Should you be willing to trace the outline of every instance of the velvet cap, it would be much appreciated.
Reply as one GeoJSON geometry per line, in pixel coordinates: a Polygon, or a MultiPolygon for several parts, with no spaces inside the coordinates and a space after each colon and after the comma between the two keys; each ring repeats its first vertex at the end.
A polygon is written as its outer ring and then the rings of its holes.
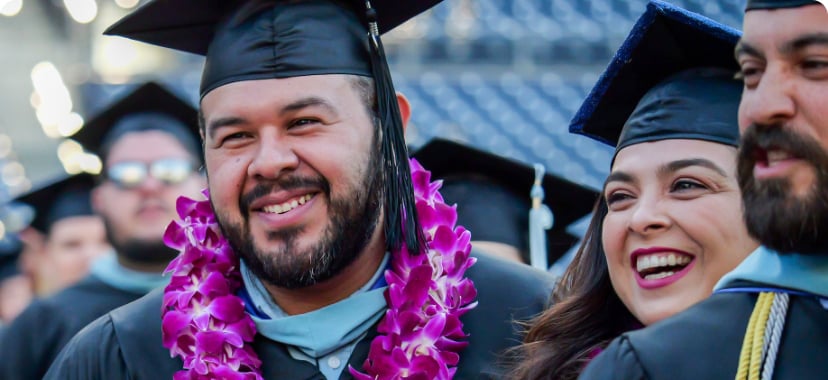
{"type": "MultiPolygon", "coordinates": [[[[106,30],[105,34],[121,36],[156,45],[206,56],[200,91],[201,96],[224,84],[246,80],[279,78],[323,74],[348,74],[372,77],[372,71],[368,45],[368,23],[365,0],[306,0],[302,1],[256,0],[155,0],[147,3],[106,30]]],[[[380,33],[386,32],[436,4],[442,0],[372,0],[371,5],[376,10],[377,24],[380,33]]]]}
{"type": "Polygon", "coordinates": [[[87,150],[99,155],[105,155],[108,144],[118,135],[119,131],[156,129],[172,134],[183,146],[194,154],[199,161],[202,157],[198,121],[198,114],[195,108],[187,102],[155,82],[148,82],[141,85],[128,94],[116,100],[105,109],[93,117],[71,138],[77,141],[87,150]]]}
{"type": "Polygon", "coordinates": [[[810,0],[748,0],[746,6],[746,11],[754,10],[759,9],[768,9],[791,8],[803,6],[807,5],[820,4],[818,1],[810,0]]]}
{"type": "MultiPolygon", "coordinates": [[[[456,142],[436,137],[411,154],[430,172],[432,180],[443,180],[441,191],[447,204],[457,204],[458,223],[471,231],[473,241],[494,241],[512,245],[519,249],[525,262],[529,263],[529,234],[528,217],[531,206],[530,192],[533,184],[535,173],[532,166],[456,142]]],[[[547,230],[548,262],[553,263],[577,241],[577,237],[566,232],[569,224],[590,213],[599,193],[588,188],[547,173],[541,182],[545,192],[544,202],[554,213],[555,222],[552,228],[547,230]]]]}
{"type": "Polygon", "coordinates": [[[71,217],[95,215],[91,205],[90,194],[92,189],[95,185],[95,179],[93,175],[86,173],[74,174],[76,175],[63,176],[47,182],[28,192],[17,197],[16,200],[34,207],[35,215],[31,223],[32,227],[47,235],[55,223],[63,219],[71,217]]]}
{"type": "Polygon", "coordinates": [[[657,0],[651,0],[625,40],[577,112],[570,125],[570,132],[584,135],[616,147],[616,151],[635,143],[675,138],[701,139],[738,146],[737,112],[743,84],[732,78],[739,68],[732,54],[741,34],[736,30],[705,17],[657,0]]]}

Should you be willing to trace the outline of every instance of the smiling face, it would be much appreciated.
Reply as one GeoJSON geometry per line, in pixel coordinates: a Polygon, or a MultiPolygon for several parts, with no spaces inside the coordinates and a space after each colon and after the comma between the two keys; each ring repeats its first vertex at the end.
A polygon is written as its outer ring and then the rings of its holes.
{"type": "Polygon", "coordinates": [[[257,276],[274,285],[287,288],[307,287],[335,276],[367,250],[383,254],[382,228],[376,228],[381,221],[382,187],[376,129],[353,78],[341,75],[319,75],[277,79],[244,81],[227,84],[210,92],[201,100],[205,129],[205,160],[212,204],[224,233],[233,248],[257,276]]]}
{"type": "Polygon", "coordinates": [[[739,176],[745,199],[745,212],[749,230],[766,245],[781,252],[824,254],[828,251],[828,181],[828,63],[828,14],[821,4],[773,10],[754,10],[746,12],[743,36],[736,51],[745,85],[739,112],[739,123],[744,139],[739,160],[739,176]]]}
{"type": "Polygon", "coordinates": [[[604,190],[609,211],[603,222],[602,239],[612,285],[619,297],[638,320],[647,325],[671,316],[708,297],[717,281],[746,257],[758,244],[749,237],[742,221],[740,194],[735,176],[735,148],[707,141],[675,139],[631,145],[618,152],[604,190]]]}

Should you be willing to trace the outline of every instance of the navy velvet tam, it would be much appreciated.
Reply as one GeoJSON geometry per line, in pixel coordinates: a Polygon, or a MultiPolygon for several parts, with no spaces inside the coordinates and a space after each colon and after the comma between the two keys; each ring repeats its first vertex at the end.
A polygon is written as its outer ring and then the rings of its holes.
{"type": "MultiPolygon", "coordinates": [[[[443,185],[440,191],[447,204],[457,204],[458,224],[470,230],[474,241],[491,241],[512,245],[520,251],[524,262],[529,262],[529,213],[531,206],[530,194],[535,174],[532,166],[446,139],[434,138],[412,154],[432,175],[432,180],[443,180],[443,185]]],[[[573,245],[577,237],[566,232],[568,226],[590,212],[598,195],[596,191],[547,173],[541,183],[545,192],[544,203],[553,211],[555,223],[547,232],[547,248],[548,262],[554,262],[573,245]]]]}
{"type": "Polygon", "coordinates": [[[50,232],[52,225],[59,221],[70,217],[94,215],[90,199],[90,193],[95,184],[94,176],[86,173],[74,174],[53,180],[17,197],[15,200],[32,206],[35,211],[35,216],[31,223],[32,227],[46,234],[50,232]]]}
{"type": "Polygon", "coordinates": [[[148,82],[141,85],[131,92],[115,101],[105,109],[94,116],[71,138],[77,141],[87,150],[100,156],[103,161],[112,142],[129,132],[152,130],[161,130],[172,135],[195,157],[200,160],[202,156],[197,110],[190,104],[157,83],[148,82]]]}
{"type": "Polygon", "coordinates": [[[581,134],[616,147],[616,151],[633,144],[668,139],[698,139],[736,146],[739,140],[737,120],[738,108],[743,84],[734,78],[739,66],[733,57],[735,46],[740,36],[739,32],[715,21],[664,2],[652,0],[648,5],[571,122],[570,132],[581,134]]]}

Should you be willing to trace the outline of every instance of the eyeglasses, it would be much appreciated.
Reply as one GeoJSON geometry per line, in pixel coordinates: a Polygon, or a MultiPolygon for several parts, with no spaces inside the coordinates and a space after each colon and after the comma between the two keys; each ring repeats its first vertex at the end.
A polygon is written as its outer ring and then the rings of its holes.
{"type": "Polygon", "coordinates": [[[194,165],[190,160],[178,158],[169,158],[165,159],[161,159],[148,163],[137,161],[126,161],[117,163],[110,166],[106,171],[106,178],[121,188],[128,189],[140,186],[150,176],[168,185],[175,185],[184,182],[194,171],[194,165]]]}

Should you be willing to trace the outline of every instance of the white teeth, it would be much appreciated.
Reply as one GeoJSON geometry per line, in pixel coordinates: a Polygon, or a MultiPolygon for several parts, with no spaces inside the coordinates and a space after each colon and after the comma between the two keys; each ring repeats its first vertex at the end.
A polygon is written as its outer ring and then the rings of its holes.
{"type": "Polygon", "coordinates": [[[665,272],[660,272],[648,275],[644,277],[647,280],[655,280],[665,278],[671,276],[675,274],[675,272],[671,271],[667,271],[665,272]]]}
{"type": "Polygon", "coordinates": [[[299,206],[304,204],[312,198],[312,195],[307,194],[295,199],[291,200],[281,204],[267,206],[262,209],[264,212],[282,214],[292,210],[299,206]]]}
{"type": "Polygon", "coordinates": [[[790,154],[786,151],[782,150],[768,150],[767,153],[767,160],[769,167],[776,163],[790,158],[790,154]]]}
{"type": "Polygon", "coordinates": [[[647,269],[654,268],[688,264],[693,259],[685,255],[678,255],[670,253],[672,254],[666,255],[660,254],[639,256],[636,261],[636,270],[640,272],[647,269]]]}

